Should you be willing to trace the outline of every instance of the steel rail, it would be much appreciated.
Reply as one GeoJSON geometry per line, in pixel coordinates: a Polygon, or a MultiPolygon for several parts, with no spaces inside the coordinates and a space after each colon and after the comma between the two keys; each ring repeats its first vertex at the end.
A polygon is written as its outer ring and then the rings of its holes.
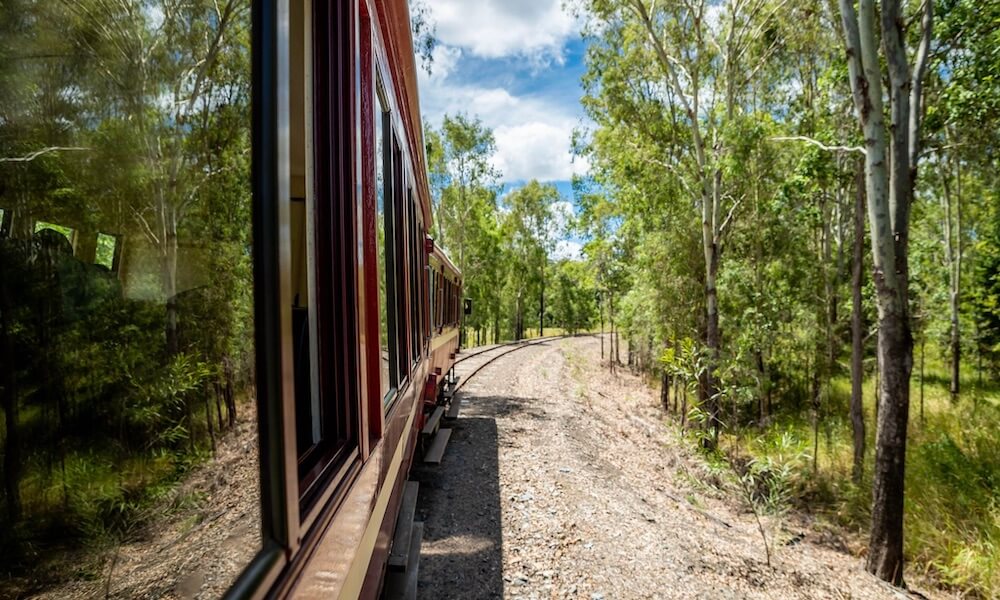
{"type": "Polygon", "coordinates": [[[498,344],[488,348],[463,356],[455,361],[454,366],[471,358],[490,352],[507,348],[514,346],[521,347],[544,341],[548,341],[571,336],[548,336],[543,338],[528,339],[498,344]]]}
{"type": "MultiPolygon", "coordinates": [[[[532,346],[542,344],[548,342],[577,336],[565,335],[562,336],[553,336],[526,341],[514,342],[499,346],[473,354],[464,358],[471,358],[492,350],[500,349],[514,344],[514,348],[507,348],[505,352],[490,358],[467,375],[463,376],[457,387],[453,391],[454,395],[475,375],[498,359],[516,351],[532,346]]],[[[460,361],[456,361],[456,365],[460,361]]]]}

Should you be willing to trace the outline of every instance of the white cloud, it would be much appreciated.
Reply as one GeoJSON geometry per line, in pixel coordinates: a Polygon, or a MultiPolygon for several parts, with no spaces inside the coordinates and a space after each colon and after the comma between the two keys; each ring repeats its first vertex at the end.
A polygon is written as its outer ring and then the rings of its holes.
{"type": "Polygon", "coordinates": [[[434,51],[431,76],[419,70],[421,112],[430,123],[439,126],[444,115],[462,113],[478,118],[494,132],[497,150],[494,162],[506,183],[536,179],[543,181],[563,181],[588,170],[588,165],[571,153],[571,138],[580,116],[579,105],[566,106],[564,101],[537,95],[515,95],[502,84],[467,78],[460,68],[462,61],[474,57],[481,60],[510,60],[533,68],[531,77],[544,76],[546,69],[559,69],[567,42],[580,31],[581,22],[562,6],[562,0],[433,0],[427,2],[439,42],[434,51]]]}
{"type": "Polygon", "coordinates": [[[463,53],[461,49],[457,47],[441,44],[437,44],[432,53],[432,73],[428,76],[426,72],[421,68],[418,73],[422,84],[425,80],[432,81],[442,81],[452,74],[463,53]]]}
{"type": "MultiPolygon", "coordinates": [[[[495,131],[497,150],[496,166],[508,181],[515,181],[535,179],[542,181],[570,180],[574,172],[573,156],[570,152],[570,139],[572,132],[572,124],[557,124],[535,121],[513,126],[500,126],[495,131]]],[[[577,165],[576,170],[581,171],[577,165]]]]}
{"type": "Polygon", "coordinates": [[[479,117],[486,126],[493,130],[497,149],[494,164],[502,173],[504,181],[510,182],[531,180],[550,181],[570,180],[574,174],[587,172],[588,166],[580,157],[574,157],[571,148],[572,132],[579,122],[575,114],[577,106],[570,110],[548,99],[534,96],[515,96],[504,88],[457,82],[450,76],[461,53],[449,47],[440,47],[435,52],[445,58],[439,66],[435,57],[434,75],[419,74],[421,112],[437,127],[445,114],[465,113],[472,117],[479,117]]]}
{"type": "Polygon", "coordinates": [[[582,249],[582,245],[580,242],[568,239],[558,240],[553,251],[549,257],[554,260],[566,259],[575,260],[580,260],[583,258],[582,249]]]}
{"type": "Polygon", "coordinates": [[[562,49],[566,40],[579,31],[579,25],[574,17],[562,9],[560,0],[435,0],[429,3],[432,21],[436,24],[437,38],[446,45],[467,48],[475,55],[485,58],[498,58],[512,56],[526,56],[538,60],[553,59],[557,62],[562,62],[562,49]]]}

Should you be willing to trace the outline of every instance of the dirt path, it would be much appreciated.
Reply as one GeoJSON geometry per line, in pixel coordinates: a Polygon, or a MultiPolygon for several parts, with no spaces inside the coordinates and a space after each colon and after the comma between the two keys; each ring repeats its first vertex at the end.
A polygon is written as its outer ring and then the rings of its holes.
{"type": "Polygon", "coordinates": [[[751,512],[687,447],[664,421],[656,393],[623,371],[613,377],[600,367],[600,342],[592,337],[557,341],[529,347],[509,355],[483,370],[462,389],[463,408],[441,466],[417,468],[412,477],[422,482],[417,517],[425,522],[419,584],[420,598],[522,598],[526,599],[579,598],[594,600],[618,598],[891,598],[904,596],[865,574],[860,559],[835,550],[794,514],[781,523],[765,521],[775,540],[771,568],[766,565],[764,548],[751,512]]]}

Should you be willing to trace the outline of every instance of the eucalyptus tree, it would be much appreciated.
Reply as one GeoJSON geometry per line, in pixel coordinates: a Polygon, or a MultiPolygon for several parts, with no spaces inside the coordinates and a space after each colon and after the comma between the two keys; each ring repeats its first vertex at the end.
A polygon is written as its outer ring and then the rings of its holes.
{"type": "Polygon", "coordinates": [[[852,0],[840,0],[850,83],[859,124],[865,139],[866,189],[879,324],[878,345],[880,379],[871,532],[866,568],[873,574],[896,585],[903,582],[903,521],[906,449],[913,350],[909,308],[909,277],[908,252],[910,212],[920,155],[921,127],[923,116],[923,81],[931,48],[934,7],[932,0],[923,0],[916,20],[905,14],[901,0],[883,0],[879,7],[881,28],[876,20],[876,0],[860,0],[857,11],[852,0]],[[912,65],[908,53],[907,24],[919,23],[918,45],[912,65]],[[889,123],[884,122],[883,77],[879,40],[883,49],[888,78],[889,123]]]}
{"type": "Polygon", "coordinates": [[[459,269],[464,272],[466,251],[476,233],[475,228],[477,215],[484,210],[484,203],[494,206],[500,173],[493,167],[492,161],[496,148],[492,130],[483,125],[480,118],[460,114],[453,116],[445,116],[436,139],[441,147],[431,151],[441,153],[435,160],[440,172],[434,176],[440,191],[437,206],[438,232],[440,244],[450,251],[459,269]]]}
{"type": "Polygon", "coordinates": [[[1000,16],[1000,1],[944,0],[936,6],[938,41],[931,55],[928,87],[926,141],[929,170],[925,191],[938,202],[936,229],[942,245],[947,289],[948,337],[952,394],[957,396],[961,389],[962,323],[962,304],[967,286],[963,284],[969,251],[975,248],[971,241],[978,237],[977,203],[986,195],[985,180],[995,164],[1000,120],[1000,62],[995,51],[1000,38],[995,25],[1000,16]]]}
{"type": "Polygon", "coordinates": [[[754,79],[762,76],[770,60],[781,47],[781,38],[772,37],[772,23],[782,6],[765,0],[733,0],[721,3],[693,0],[675,3],[634,0],[589,0],[583,4],[592,21],[584,106],[597,125],[590,148],[598,160],[625,146],[674,180],[699,220],[704,292],[704,341],[710,359],[700,391],[709,404],[710,423],[716,442],[720,423],[716,399],[718,388],[716,369],[721,357],[722,343],[718,291],[718,279],[724,242],[737,217],[746,194],[735,174],[733,156],[742,132],[740,126],[749,111],[754,79]]]}
{"type": "Polygon", "coordinates": [[[504,262],[499,231],[501,223],[497,205],[500,173],[491,165],[496,151],[493,132],[476,117],[460,114],[455,116],[445,115],[440,129],[425,128],[430,177],[435,203],[435,232],[438,243],[447,250],[464,277],[465,292],[477,308],[466,324],[481,334],[483,327],[493,321],[495,336],[501,312],[496,291],[502,286],[504,262]]]}
{"type": "Polygon", "coordinates": [[[509,249],[508,288],[514,306],[512,320],[514,339],[524,338],[526,326],[525,318],[528,307],[537,292],[541,292],[545,273],[554,242],[550,233],[553,216],[553,204],[561,198],[555,186],[533,180],[524,186],[508,193],[502,200],[505,209],[502,229],[504,239],[509,249]]]}

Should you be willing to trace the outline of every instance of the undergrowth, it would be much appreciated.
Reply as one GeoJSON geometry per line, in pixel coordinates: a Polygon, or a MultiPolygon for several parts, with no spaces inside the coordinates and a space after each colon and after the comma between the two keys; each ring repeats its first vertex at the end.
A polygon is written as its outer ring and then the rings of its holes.
{"type": "MultiPolygon", "coordinates": [[[[908,573],[921,572],[940,582],[942,586],[984,598],[1000,597],[1000,433],[1000,392],[995,388],[976,389],[971,381],[963,395],[954,402],[949,395],[947,377],[931,372],[925,378],[923,420],[920,409],[920,378],[913,378],[907,458],[904,534],[908,573]]],[[[851,482],[852,456],[851,428],[848,413],[850,383],[845,377],[833,381],[821,411],[815,473],[812,460],[801,460],[813,454],[814,436],[812,419],[804,414],[776,413],[764,429],[751,425],[723,437],[725,447],[736,444],[745,455],[746,471],[760,488],[756,501],[762,505],[790,503],[865,536],[870,522],[871,476],[874,459],[874,381],[865,381],[864,391],[867,441],[864,476],[860,485],[851,482]]]]}

